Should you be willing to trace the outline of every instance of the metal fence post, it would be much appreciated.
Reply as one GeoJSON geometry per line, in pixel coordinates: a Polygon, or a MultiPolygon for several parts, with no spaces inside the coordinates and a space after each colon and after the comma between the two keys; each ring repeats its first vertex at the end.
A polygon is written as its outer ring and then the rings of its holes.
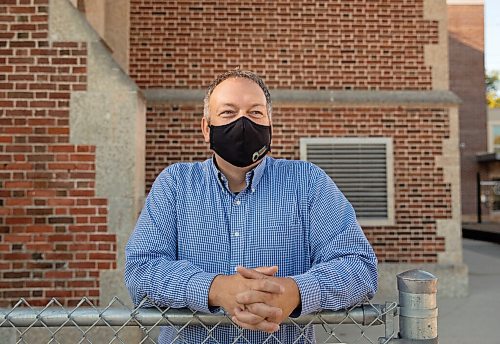
{"type": "Polygon", "coordinates": [[[438,343],[438,336],[437,319],[438,311],[436,298],[437,292],[437,278],[430,273],[420,270],[414,269],[397,275],[397,281],[399,296],[400,313],[399,317],[400,337],[402,342],[407,341],[413,343],[438,343]]]}

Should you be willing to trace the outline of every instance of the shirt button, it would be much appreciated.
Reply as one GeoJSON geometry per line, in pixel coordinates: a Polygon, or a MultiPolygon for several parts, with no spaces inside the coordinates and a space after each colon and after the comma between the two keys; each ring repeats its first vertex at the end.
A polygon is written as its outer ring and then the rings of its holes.
{"type": "Polygon", "coordinates": [[[240,234],[237,230],[234,234],[234,236],[239,237],[240,235],[240,234]]]}
{"type": "Polygon", "coordinates": [[[240,205],[241,203],[240,199],[239,201],[238,199],[236,202],[235,200],[235,205],[240,205]]]}
{"type": "Polygon", "coordinates": [[[253,189],[252,187],[251,192],[254,193],[255,191],[254,187],[253,189]]]}

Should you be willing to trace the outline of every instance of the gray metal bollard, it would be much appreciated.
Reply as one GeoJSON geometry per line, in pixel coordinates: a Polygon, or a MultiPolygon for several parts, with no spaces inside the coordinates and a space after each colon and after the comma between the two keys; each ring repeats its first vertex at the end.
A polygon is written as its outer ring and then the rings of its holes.
{"type": "Polygon", "coordinates": [[[399,294],[400,315],[399,316],[400,337],[401,342],[422,343],[438,343],[438,336],[437,321],[438,311],[436,298],[437,292],[437,278],[430,273],[420,270],[414,269],[397,275],[397,282],[399,294]]]}

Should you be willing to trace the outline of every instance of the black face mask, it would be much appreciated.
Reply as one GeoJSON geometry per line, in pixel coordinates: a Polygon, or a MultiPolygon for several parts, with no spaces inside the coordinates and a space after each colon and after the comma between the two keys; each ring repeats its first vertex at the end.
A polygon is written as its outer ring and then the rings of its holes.
{"type": "Polygon", "coordinates": [[[215,151],[218,155],[231,164],[238,167],[246,167],[263,158],[266,153],[270,151],[271,135],[271,127],[257,124],[244,116],[228,124],[220,126],[214,126],[210,125],[210,148],[215,151]]]}

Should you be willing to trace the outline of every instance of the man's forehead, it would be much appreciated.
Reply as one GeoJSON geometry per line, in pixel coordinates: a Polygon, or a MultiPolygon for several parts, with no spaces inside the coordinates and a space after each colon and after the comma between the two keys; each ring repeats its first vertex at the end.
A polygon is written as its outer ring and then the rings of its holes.
{"type": "Polygon", "coordinates": [[[217,85],[213,90],[212,94],[224,93],[229,92],[234,90],[234,87],[247,89],[249,93],[250,92],[255,93],[261,95],[265,98],[264,92],[258,84],[254,81],[250,79],[243,77],[231,77],[226,79],[217,85]]]}

